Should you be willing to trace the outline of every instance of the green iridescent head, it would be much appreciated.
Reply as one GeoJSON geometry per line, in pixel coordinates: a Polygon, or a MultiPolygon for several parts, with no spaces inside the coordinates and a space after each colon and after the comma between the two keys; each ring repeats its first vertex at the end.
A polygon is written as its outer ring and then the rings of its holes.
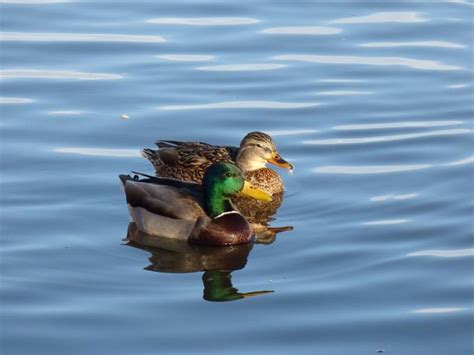
{"type": "Polygon", "coordinates": [[[271,196],[264,192],[253,187],[249,182],[245,181],[241,170],[235,164],[224,162],[219,162],[213,164],[206,169],[202,183],[203,189],[206,213],[212,218],[216,217],[224,212],[231,210],[230,199],[237,194],[243,194],[258,199],[268,201],[272,201],[271,196]]]}

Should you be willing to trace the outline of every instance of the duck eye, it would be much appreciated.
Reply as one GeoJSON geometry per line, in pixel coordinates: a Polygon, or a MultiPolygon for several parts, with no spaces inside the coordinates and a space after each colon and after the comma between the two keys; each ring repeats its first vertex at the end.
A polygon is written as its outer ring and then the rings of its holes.
{"type": "Polygon", "coordinates": [[[232,177],[232,173],[228,172],[226,174],[225,172],[225,177],[230,178],[232,177]]]}

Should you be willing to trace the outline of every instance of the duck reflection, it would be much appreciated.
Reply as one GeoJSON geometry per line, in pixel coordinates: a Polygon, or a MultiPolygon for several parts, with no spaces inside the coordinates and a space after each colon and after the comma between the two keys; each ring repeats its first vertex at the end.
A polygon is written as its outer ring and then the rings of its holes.
{"type": "Polygon", "coordinates": [[[293,231],[293,226],[275,227],[268,227],[268,223],[271,219],[266,220],[260,223],[252,223],[252,227],[255,233],[255,243],[260,244],[272,244],[276,239],[278,233],[289,231],[293,231]]]}
{"type": "Polygon", "coordinates": [[[233,286],[231,273],[236,270],[243,269],[246,265],[248,256],[253,247],[253,243],[250,243],[220,247],[194,245],[181,241],[153,236],[140,231],[134,223],[129,223],[127,237],[129,246],[145,250],[151,253],[149,260],[151,264],[144,269],[151,271],[173,273],[183,273],[204,272],[202,278],[204,288],[203,293],[203,300],[220,302],[231,301],[275,292],[271,290],[263,290],[248,292],[241,292],[233,286]]]}
{"type": "Polygon", "coordinates": [[[232,285],[232,276],[230,271],[225,271],[209,270],[204,272],[202,278],[204,287],[203,294],[203,299],[217,302],[238,300],[239,299],[252,297],[274,292],[270,290],[257,291],[242,293],[232,285]]]}

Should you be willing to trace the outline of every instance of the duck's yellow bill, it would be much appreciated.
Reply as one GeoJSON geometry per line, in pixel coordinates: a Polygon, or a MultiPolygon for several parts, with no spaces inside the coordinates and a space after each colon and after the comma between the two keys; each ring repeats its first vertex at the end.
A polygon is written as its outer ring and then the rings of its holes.
{"type": "Polygon", "coordinates": [[[241,191],[240,190],[240,194],[255,198],[255,199],[269,202],[273,201],[273,199],[271,195],[263,191],[258,189],[255,187],[249,182],[245,180],[244,181],[244,185],[241,191]]]}

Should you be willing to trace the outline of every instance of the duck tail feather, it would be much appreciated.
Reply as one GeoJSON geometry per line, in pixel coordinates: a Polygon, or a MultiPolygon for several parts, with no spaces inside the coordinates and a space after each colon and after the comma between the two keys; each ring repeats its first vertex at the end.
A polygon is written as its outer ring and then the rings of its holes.
{"type": "Polygon", "coordinates": [[[152,149],[146,148],[145,148],[141,151],[141,155],[148,160],[153,161],[156,153],[157,153],[157,151],[152,149]]]}
{"type": "Polygon", "coordinates": [[[154,143],[160,148],[175,148],[182,144],[183,144],[183,142],[170,140],[158,140],[154,143]]]}
{"type": "Polygon", "coordinates": [[[131,180],[131,177],[129,175],[121,174],[120,173],[119,178],[124,186],[127,180],[131,180]]]}
{"type": "Polygon", "coordinates": [[[161,179],[154,176],[143,173],[138,172],[134,171],[131,171],[131,173],[137,175],[145,177],[149,179],[161,181],[161,179]]]}

